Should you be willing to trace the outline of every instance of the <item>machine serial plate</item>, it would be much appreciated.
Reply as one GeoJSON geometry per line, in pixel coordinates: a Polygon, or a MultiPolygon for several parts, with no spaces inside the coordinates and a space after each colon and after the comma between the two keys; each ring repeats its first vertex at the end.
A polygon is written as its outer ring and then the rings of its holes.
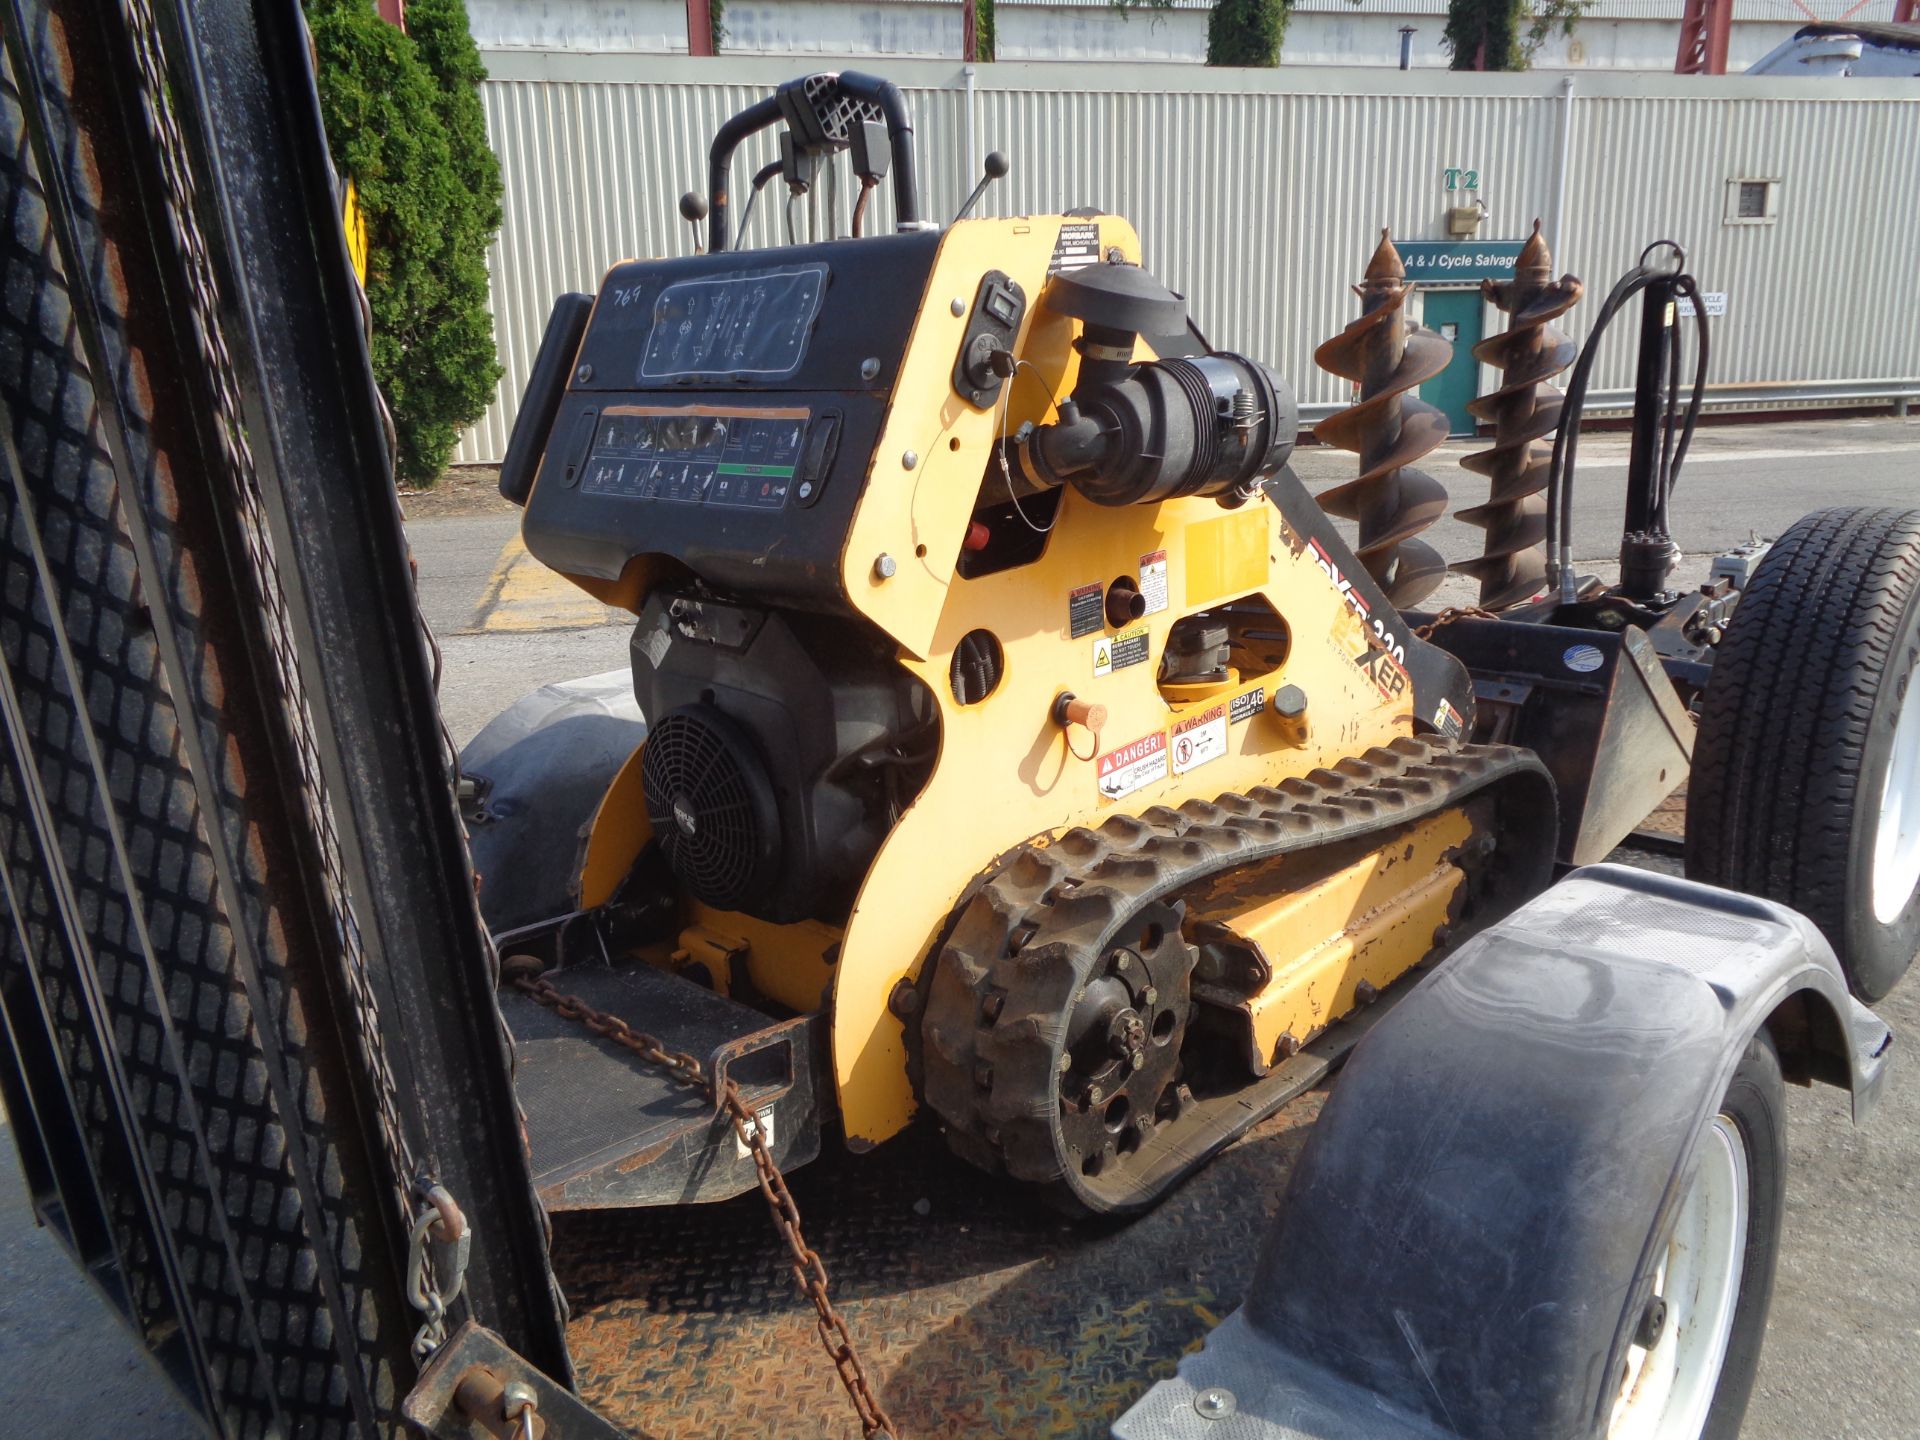
{"type": "Polygon", "coordinates": [[[809,409],[727,410],[709,406],[683,407],[612,406],[605,410],[586,465],[581,490],[587,494],[742,508],[779,509],[786,506],[810,420],[809,409]]]}

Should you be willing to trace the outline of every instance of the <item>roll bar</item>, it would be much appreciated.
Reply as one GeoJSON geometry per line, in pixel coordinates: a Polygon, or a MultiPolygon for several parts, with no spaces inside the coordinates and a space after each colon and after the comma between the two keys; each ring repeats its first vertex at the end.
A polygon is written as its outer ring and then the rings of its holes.
{"type": "MultiPolygon", "coordinates": [[[[921,221],[911,118],[904,95],[893,82],[861,72],[840,72],[836,78],[842,95],[874,104],[881,110],[888,132],[891,155],[890,167],[898,228],[918,228],[921,221]]],[[[715,134],[709,153],[708,252],[717,253],[730,248],[730,180],[733,155],[743,141],[777,122],[783,116],[779,94],[763,98],[726,121],[715,134]]],[[[805,82],[797,79],[781,87],[782,93],[805,82]]]]}

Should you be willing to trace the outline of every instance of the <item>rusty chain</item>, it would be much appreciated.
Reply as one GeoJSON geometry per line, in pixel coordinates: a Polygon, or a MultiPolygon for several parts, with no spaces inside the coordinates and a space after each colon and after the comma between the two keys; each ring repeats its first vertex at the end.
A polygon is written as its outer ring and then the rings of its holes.
{"type": "Polygon", "coordinates": [[[1470,618],[1485,619],[1499,619],[1498,614],[1476,605],[1444,608],[1430,623],[1414,628],[1413,635],[1422,640],[1429,639],[1436,631],[1457,621],[1470,618]]]}
{"type": "Polygon", "coordinates": [[[754,1162],[760,1191],[789,1253],[794,1282],[816,1310],[818,1334],[859,1417],[865,1440],[898,1440],[899,1434],[871,1387],[848,1328],[828,1296],[829,1277],[820,1256],[806,1243],[797,1206],[769,1151],[760,1124],[729,1077],[717,1090],[701,1061],[687,1053],[670,1050],[657,1039],[557,988],[545,977],[521,968],[526,957],[511,957],[506,963],[509,984],[542,1006],[627,1049],[666,1072],[679,1083],[700,1091],[726,1112],[741,1143],[746,1146],[754,1162]]]}

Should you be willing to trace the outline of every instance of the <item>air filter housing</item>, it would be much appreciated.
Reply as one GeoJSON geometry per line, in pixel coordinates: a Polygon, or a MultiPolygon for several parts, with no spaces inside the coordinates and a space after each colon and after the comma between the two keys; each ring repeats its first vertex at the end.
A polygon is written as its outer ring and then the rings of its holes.
{"type": "Polygon", "coordinates": [[[671,711],[649,730],[642,758],[643,791],[650,824],[674,875],[696,898],[724,910],[744,910],[773,884],[780,869],[782,849],[777,797],[761,760],[745,731],[712,705],[696,703],[671,711]]]}

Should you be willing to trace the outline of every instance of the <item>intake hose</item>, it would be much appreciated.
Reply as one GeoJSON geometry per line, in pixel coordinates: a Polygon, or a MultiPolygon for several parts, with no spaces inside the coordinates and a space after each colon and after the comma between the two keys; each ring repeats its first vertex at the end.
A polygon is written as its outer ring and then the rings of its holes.
{"type": "Polygon", "coordinates": [[[1098,504],[1117,506],[1192,496],[1215,496],[1228,504],[1240,504],[1287,462],[1298,428],[1297,406],[1289,385],[1265,366],[1227,351],[1132,363],[1132,335],[1103,335],[1091,326],[1080,345],[1084,361],[1073,393],[1058,409],[1056,422],[1036,426],[1018,442],[1013,459],[1024,478],[1038,486],[1070,485],[1098,504]]]}

